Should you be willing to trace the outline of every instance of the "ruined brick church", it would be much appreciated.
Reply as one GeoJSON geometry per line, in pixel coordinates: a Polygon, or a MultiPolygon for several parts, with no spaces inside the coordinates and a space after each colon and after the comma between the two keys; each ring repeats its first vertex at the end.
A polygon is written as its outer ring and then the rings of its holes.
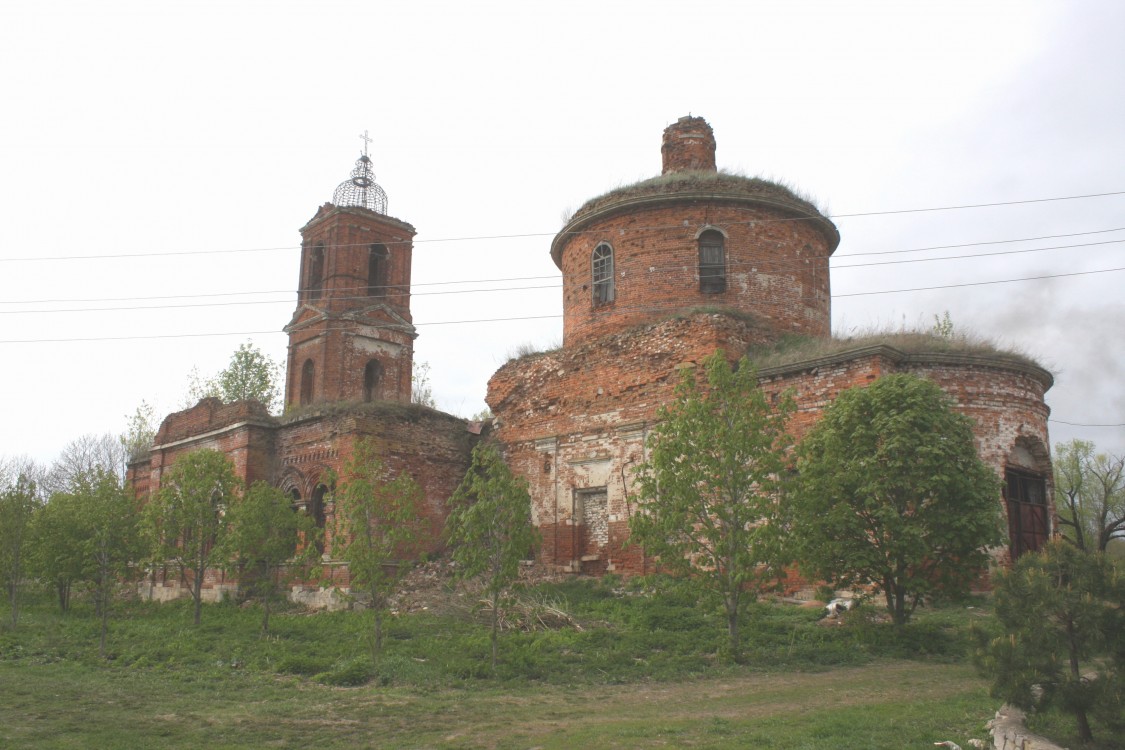
{"type": "MultiPolygon", "coordinates": [[[[574,573],[644,572],[649,564],[641,549],[627,544],[628,520],[637,502],[630,469],[645,458],[646,438],[683,372],[720,348],[732,358],[773,349],[795,336],[830,339],[831,317],[829,259],[841,240],[836,226],[813,205],[779,184],[717,171],[713,130],[702,118],[684,117],[664,130],[662,175],[595,197],[575,212],[551,243],[550,253],[563,278],[564,335],[561,349],[510,360],[491,377],[486,400],[494,416],[491,428],[513,470],[529,481],[533,518],[543,536],[540,561],[574,573]]],[[[255,402],[223,404],[213,398],[165,418],[149,454],[129,469],[137,494],[153,492],[177,455],[205,446],[230,455],[245,482],[264,480],[282,488],[323,526],[332,515],[329,470],[338,471],[357,439],[373,439],[392,470],[409,472],[424,488],[432,551],[438,551],[446,500],[462,478],[481,426],[411,402],[412,350],[417,333],[410,320],[410,284],[413,226],[386,214],[386,196],[374,180],[367,155],[303,229],[297,309],[287,327],[286,415],[276,418],[255,402]]],[[[758,372],[768,395],[791,389],[799,406],[790,428],[798,439],[841,390],[870,383],[885,373],[906,372],[932,379],[951,396],[958,410],[974,419],[978,452],[1005,482],[998,509],[1007,512],[1012,555],[1040,546],[1050,533],[1051,474],[1045,394],[1052,384],[1051,374],[1031,361],[988,350],[960,353],[942,345],[898,347],[893,337],[878,343],[837,342],[816,357],[773,361],[758,372]]],[[[336,584],[347,586],[346,569],[333,566],[333,539],[326,539],[324,558],[336,584]]],[[[218,578],[208,583],[218,591],[228,584],[218,578]]]]}

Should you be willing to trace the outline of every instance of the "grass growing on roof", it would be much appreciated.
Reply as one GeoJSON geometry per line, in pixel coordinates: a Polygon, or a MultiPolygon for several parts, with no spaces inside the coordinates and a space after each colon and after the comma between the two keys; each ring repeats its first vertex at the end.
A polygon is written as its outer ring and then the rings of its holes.
{"type": "Polygon", "coordinates": [[[948,337],[924,331],[869,331],[845,338],[828,338],[794,335],[785,335],[771,345],[751,348],[746,354],[760,371],[836,355],[872,346],[888,346],[908,354],[941,353],[985,356],[1025,366],[1040,367],[1033,359],[1019,350],[1002,347],[977,334],[957,333],[948,337]]]}

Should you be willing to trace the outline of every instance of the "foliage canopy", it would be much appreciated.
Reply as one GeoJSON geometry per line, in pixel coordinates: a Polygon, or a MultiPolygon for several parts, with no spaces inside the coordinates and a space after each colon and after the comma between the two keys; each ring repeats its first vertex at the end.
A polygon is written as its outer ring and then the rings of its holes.
{"type": "Polygon", "coordinates": [[[539,542],[538,532],[533,526],[530,512],[531,502],[526,480],[513,474],[494,443],[481,442],[474,447],[471,467],[449,502],[450,510],[445,529],[452,556],[457,565],[457,576],[462,579],[481,578],[491,606],[491,650],[492,668],[496,668],[498,623],[501,593],[518,578],[520,561],[532,557],[539,542]]]}
{"type": "Polygon", "coordinates": [[[241,484],[229,459],[217,450],[201,449],[180,456],[161,480],[160,490],[146,507],[145,526],[153,552],[154,563],[169,564],[176,568],[183,583],[189,586],[194,603],[194,622],[199,625],[202,605],[202,583],[207,569],[221,567],[223,561],[220,541],[227,527],[227,511],[237,498],[241,484]]]}
{"type": "Polygon", "coordinates": [[[372,657],[377,660],[382,649],[384,616],[389,608],[389,600],[409,566],[408,559],[421,533],[422,490],[409,474],[391,472],[381,460],[375,442],[360,439],[345,464],[334,496],[335,504],[333,543],[337,555],[348,563],[352,589],[367,594],[373,617],[372,657]]]}
{"type": "Polygon", "coordinates": [[[1065,443],[1057,444],[1053,464],[1055,480],[1055,499],[1062,536],[1081,550],[1104,552],[1112,539],[1125,535],[1125,457],[1099,453],[1092,442],[1075,439],[1065,443]]]}
{"type": "Polygon", "coordinates": [[[281,402],[281,368],[278,363],[259,349],[249,340],[233,352],[228,366],[212,378],[202,378],[196,369],[190,374],[187,397],[188,407],[207,397],[215,397],[227,403],[244,400],[255,400],[266,406],[271,413],[276,413],[281,402]]]}
{"type": "Polygon", "coordinates": [[[41,468],[29,461],[15,462],[10,466],[0,466],[0,579],[8,594],[11,627],[16,628],[19,618],[19,599],[29,559],[29,545],[33,516],[42,504],[41,484],[42,474],[41,468]]]}
{"type": "Polygon", "coordinates": [[[988,562],[986,547],[1000,542],[999,478],[977,457],[971,419],[953,411],[943,391],[933,382],[903,373],[884,376],[869,386],[845,391],[831,404],[798,447],[798,476],[787,505],[801,570],[840,588],[874,585],[884,594],[887,609],[898,626],[906,622],[923,598],[937,594],[962,595],[988,562]]]}
{"type": "Polygon", "coordinates": [[[281,596],[287,584],[299,576],[308,575],[311,563],[318,558],[318,540],[321,532],[312,516],[293,508],[289,497],[280,489],[260,481],[254,483],[240,500],[233,503],[227,511],[227,528],[222,540],[219,558],[224,568],[239,575],[240,591],[261,602],[263,611],[262,630],[268,633],[271,604],[281,596]]]}
{"type": "Polygon", "coordinates": [[[979,629],[974,657],[979,670],[993,679],[992,695],[1026,709],[1040,710],[1055,705],[1074,716],[1081,739],[1092,741],[1089,713],[1101,714],[1109,725],[1125,731],[1120,709],[1125,701],[1125,580],[1108,562],[1103,553],[1087,552],[1055,539],[1039,552],[1022,555],[1011,570],[999,572],[993,579],[995,611],[1002,631],[993,637],[979,629]]]}
{"type": "Polygon", "coordinates": [[[749,602],[778,579],[786,559],[776,519],[780,487],[790,442],[785,426],[794,406],[786,395],[773,406],[758,386],[757,375],[745,357],[733,368],[720,350],[703,362],[703,378],[687,370],[676,388],[674,400],[659,411],[659,423],[653,430],[647,459],[635,469],[640,501],[630,519],[631,541],[643,545],[646,554],[659,555],[661,567],[678,574],[692,576],[704,589],[722,598],[732,658],[740,657],[739,623],[749,602]]]}

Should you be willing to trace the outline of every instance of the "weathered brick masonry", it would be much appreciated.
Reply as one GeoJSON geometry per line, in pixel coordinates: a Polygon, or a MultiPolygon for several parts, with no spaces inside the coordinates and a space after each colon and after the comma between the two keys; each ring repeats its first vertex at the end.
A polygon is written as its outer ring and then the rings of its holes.
{"type": "MultiPolygon", "coordinates": [[[[507,362],[490,380],[487,400],[496,418],[496,435],[505,445],[510,466],[530,482],[534,518],[544,537],[541,559],[572,572],[646,571],[648,564],[639,548],[627,546],[627,524],[637,502],[631,471],[645,456],[645,444],[661,405],[669,401],[683,368],[694,368],[718,348],[732,359],[793,334],[823,338],[830,334],[830,287],[828,259],[840,241],[836,228],[809,203],[780,185],[716,172],[713,131],[701,118],[682,118],[663,133],[663,176],[614,191],[584,204],[555,238],[550,251],[563,276],[564,338],[562,349],[507,362]]],[[[1012,510],[1012,542],[1032,546],[1047,532],[1043,500],[1050,495],[1046,394],[1052,375],[1036,365],[999,353],[967,354],[950,352],[935,338],[933,350],[905,352],[888,345],[861,347],[759,371],[767,393],[793,392],[798,408],[790,428],[799,439],[843,389],[863,386],[890,372],[909,372],[934,380],[952,397],[957,409],[973,418],[979,454],[1007,481],[1006,492],[1032,486],[1031,512],[1018,513],[1023,496],[1006,498],[1012,510]]]]}
{"type": "MultiPolygon", "coordinates": [[[[385,214],[385,197],[368,172],[371,163],[363,156],[352,179],[336,190],[338,205],[326,202],[304,228],[297,308],[285,330],[289,333],[285,416],[273,417],[257,402],[223,403],[213,397],[165,418],[148,455],[130,466],[131,483],[140,498],[159,490],[162,475],[181,454],[205,447],[226,453],[246,486],[261,480],[285,490],[296,508],[310,514],[325,529],[324,570],[329,584],[346,590],[349,584],[346,566],[338,560],[340,546],[332,534],[334,510],[329,475],[340,475],[358,440],[372,441],[379,457],[392,472],[410,474],[423,489],[426,534],[414,554],[440,552],[447,500],[467,470],[474,437],[464,420],[411,402],[413,342],[417,335],[411,321],[410,290],[413,226],[385,214]],[[368,200],[378,192],[383,202],[368,200]]],[[[163,568],[151,580],[148,593],[157,599],[183,595],[179,581],[166,580],[163,568]]],[[[203,587],[210,598],[220,598],[238,586],[219,571],[208,571],[203,587]]],[[[294,594],[308,603],[330,605],[340,601],[317,585],[301,586],[294,594]]]]}
{"type": "MultiPolygon", "coordinates": [[[[644,572],[650,567],[641,549],[627,545],[628,519],[638,506],[631,470],[645,458],[646,440],[682,374],[720,348],[732,358],[768,349],[794,335],[829,340],[831,325],[829,259],[841,240],[835,226],[810,203],[780,184],[717,172],[713,130],[702,118],[686,117],[665,129],[662,143],[663,175],[587,201],[556,236],[549,250],[563,277],[564,341],[560,349],[507,362],[489,381],[487,399],[508,463],[530,484],[533,518],[543,534],[542,560],[569,572],[644,572]]],[[[141,498],[158,491],[163,473],[179,455],[199,447],[227,453],[245,482],[266,481],[285,490],[294,503],[330,530],[333,511],[327,475],[339,472],[359,439],[373,440],[382,459],[393,471],[410,473],[423,487],[430,535],[417,551],[438,552],[447,499],[465,474],[475,434],[464,420],[410,403],[414,329],[409,308],[413,226],[385,214],[385,194],[374,184],[367,155],[303,229],[297,308],[285,330],[289,335],[285,417],[272,417],[257,403],[223,404],[211,398],[165,419],[150,454],[129,467],[133,486],[141,498]]],[[[1050,471],[1045,394],[1052,376],[1033,363],[996,352],[956,353],[934,338],[933,346],[831,346],[835,353],[758,370],[767,393],[793,392],[798,407],[790,428],[799,439],[843,390],[869,384],[886,373],[909,372],[934,380],[973,421],[979,454],[1005,481],[997,512],[1007,508],[1013,554],[1038,546],[1050,531],[1050,471]]],[[[323,553],[332,584],[347,588],[347,571],[337,560],[339,544],[329,533],[323,553]]],[[[204,584],[215,597],[236,585],[215,571],[204,584]]],[[[152,596],[180,594],[175,582],[156,579],[152,596]]],[[[296,592],[307,601],[328,605],[332,598],[322,590],[296,592]]]]}

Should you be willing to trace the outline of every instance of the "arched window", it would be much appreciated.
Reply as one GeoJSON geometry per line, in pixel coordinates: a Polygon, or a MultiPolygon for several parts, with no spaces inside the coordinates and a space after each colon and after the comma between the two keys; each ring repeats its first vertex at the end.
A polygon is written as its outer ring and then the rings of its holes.
{"type": "Polygon", "coordinates": [[[1011,555],[1013,560],[1025,553],[1037,551],[1048,541],[1050,534],[1050,510],[1047,500],[1045,481],[1042,476],[1029,471],[1008,467],[1005,471],[1004,495],[1008,508],[1011,555]]]}
{"type": "Polygon", "coordinates": [[[323,243],[319,243],[311,249],[309,258],[308,275],[306,282],[306,287],[310,299],[316,300],[321,297],[324,282],[325,252],[323,243]]]}
{"type": "Polygon", "coordinates": [[[307,359],[302,367],[300,389],[300,397],[299,401],[300,405],[307,405],[312,403],[314,391],[315,366],[312,359],[307,359]]]}
{"type": "Polygon", "coordinates": [[[614,280],[614,261],[613,250],[610,245],[603,243],[597,246],[593,252],[592,259],[592,274],[593,302],[594,306],[604,305],[614,301],[615,297],[614,280]]]}
{"type": "Polygon", "coordinates": [[[699,271],[700,293],[721,293],[726,291],[725,255],[724,238],[720,232],[713,230],[707,230],[700,235],[698,240],[699,260],[699,271]]]}
{"type": "Polygon", "coordinates": [[[381,297],[386,296],[387,276],[389,253],[385,245],[379,244],[374,244],[369,247],[368,266],[368,282],[367,295],[371,297],[381,297]]]}
{"type": "Polygon", "coordinates": [[[379,394],[379,388],[384,372],[382,365],[376,360],[370,360],[365,367],[364,378],[364,402],[370,402],[376,400],[379,394]]]}

